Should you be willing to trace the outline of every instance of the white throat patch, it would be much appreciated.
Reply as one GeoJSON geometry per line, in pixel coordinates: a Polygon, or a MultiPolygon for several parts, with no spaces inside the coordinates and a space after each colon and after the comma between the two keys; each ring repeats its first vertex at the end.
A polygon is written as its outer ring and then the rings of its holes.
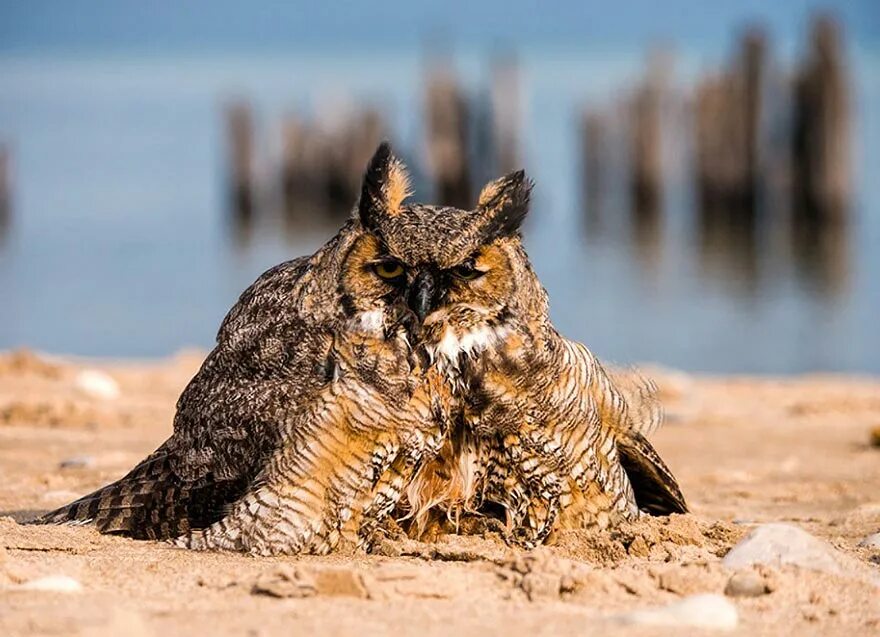
{"type": "Polygon", "coordinates": [[[450,373],[458,371],[459,362],[461,357],[472,357],[502,342],[510,332],[506,326],[487,326],[483,325],[467,331],[459,336],[452,327],[446,327],[439,342],[427,348],[430,357],[441,372],[450,373]]]}

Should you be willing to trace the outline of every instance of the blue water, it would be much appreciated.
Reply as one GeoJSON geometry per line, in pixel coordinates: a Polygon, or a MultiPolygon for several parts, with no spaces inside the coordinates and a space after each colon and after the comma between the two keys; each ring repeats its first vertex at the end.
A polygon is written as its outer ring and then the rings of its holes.
{"type": "MultiPolygon", "coordinates": [[[[311,251],[329,237],[327,229],[306,230],[291,240],[268,223],[245,248],[230,235],[225,213],[221,105],[228,96],[246,95],[256,107],[260,128],[259,175],[267,185],[281,147],[277,136],[281,114],[295,109],[331,117],[347,104],[374,103],[388,113],[397,146],[419,157],[422,60],[419,55],[374,52],[358,56],[315,54],[103,58],[21,55],[0,56],[0,137],[14,146],[14,207],[11,227],[0,241],[0,349],[25,346],[51,351],[97,356],[157,357],[187,346],[209,347],[222,317],[244,287],[271,264],[311,251]]],[[[794,265],[785,243],[768,234],[759,242],[754,275],[722,255],[713,266],[699,256],[685,165],[671,160],[664,227],[654,252],[637,249],[622,225],[601,235],[584,233],[578,177],[578,140],[573,131],[577,103],[606,101],[641,72],[640,56],[527,50],[520,53],[524,81],[526,166],[538,184],[526,240],[535,267],[550,292],[554,319],[561,330],[615,362],[656,362],[689,370],[780,373],[825,370],[880,373],[880,65],[876,53],[853,52],[855,130],[856,199],[848,232],[832,265],[811,278],[794,265]]],[[[487,65],[476,55],[458,60],[463,81],[474,88],[486,77],[487,65]]],[[[676,82],[684,87],[707,62],[686,54],[680,58],[676,82]]],[[[626,218],[625,205],[612,200],[609,215],[626,218]]]]}

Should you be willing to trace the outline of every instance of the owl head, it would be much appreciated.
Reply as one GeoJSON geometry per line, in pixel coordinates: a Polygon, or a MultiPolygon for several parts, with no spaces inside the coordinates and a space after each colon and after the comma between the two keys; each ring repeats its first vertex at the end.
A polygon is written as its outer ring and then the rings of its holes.
{"type": "Polygon", "coordinates": [[[411,193],[409,176],[386,142],[381,144],[368,164],[353,221],[358,237],[352,243],[342,271],[342,297],[362,318],[362,322],[388,325],[406,325],[413,337],[428,347],[453,356],[456,350],[469,351],[505,331],[511,321],[546,313],[546,296],[529,264],[521,242],[520,227],[528,211],[532,184],[523,171],[514,172],[485,185],[473,210],[406,202],[411,193]]]}

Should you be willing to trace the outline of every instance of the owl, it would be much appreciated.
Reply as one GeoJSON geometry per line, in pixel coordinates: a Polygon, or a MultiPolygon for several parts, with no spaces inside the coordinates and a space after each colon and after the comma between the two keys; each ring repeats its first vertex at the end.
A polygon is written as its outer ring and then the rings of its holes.
{"type": "Polygon", "coordinates": [[[587,527],[603,528],[646,514],[682,513],[688,509],[675,479],[646,437],[663,419],[653,384],[636,374],[609,373],[585,346],[563,338],[550,322],[547,295],[530,265],[517,229],[528,212],[532,185],[521,170],[489,184],[482,191],[473,219],[492,219],[493,230],[480,245],[469,244],[469,252],[459,252],[444,265],[453,276],[431,274],[432,280],[441,282],[422,322],[420,346],[431,370],[446,381],[459,409],[439,455],[422,466],[408,487],[404,504],[417,534],[433,511],[441,510],[447,514],[500,512],[509,539],[528,548],[543,542],[554,530],[587,527]]]}
{"type": "Polygon", "coordinates": [[[353,215],[336,236],[310,257],[295,259],[267,271],[242,294],[221,325],[214,348],[178,400],[172,436],[123,478],[39,519],[38,523],[94,523],[99,531],[138,538],[167,539],[188,548],[240,550],[260,555],[327,552],[342,544],[364,545],[392,509],[424,459],[436,456],[451,422],[447,382],[420,364],[412,346],[433,293],[429,279],[402,268],[418,255],[439,255],[451,244],[432,240],[435,233],[454,238],[450,226],[435,232],[423,214],[401,205],[409,190],[408,176],[387,145],[381,145],[369,163],[353,215]]]}

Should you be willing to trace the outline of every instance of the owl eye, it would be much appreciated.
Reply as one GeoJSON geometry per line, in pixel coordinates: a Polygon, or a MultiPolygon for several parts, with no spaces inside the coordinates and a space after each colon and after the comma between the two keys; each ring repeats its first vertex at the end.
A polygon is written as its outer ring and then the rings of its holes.
{"type": "Polygon", "coordinates": [[[405,271],[403,267],[400,263],[391,261],[386,261],[373,264],[374,272],[381,278],[387,280],[397,279],[403,275],[405,271]]]}
{"type": "Polygon", "coordinates": [[[458,266],[452,269],[452,274],[459,279],[468,280],[473,280],[483,275],[484,273],[472,267],[463,265],[462,266],[458,266]]]}

